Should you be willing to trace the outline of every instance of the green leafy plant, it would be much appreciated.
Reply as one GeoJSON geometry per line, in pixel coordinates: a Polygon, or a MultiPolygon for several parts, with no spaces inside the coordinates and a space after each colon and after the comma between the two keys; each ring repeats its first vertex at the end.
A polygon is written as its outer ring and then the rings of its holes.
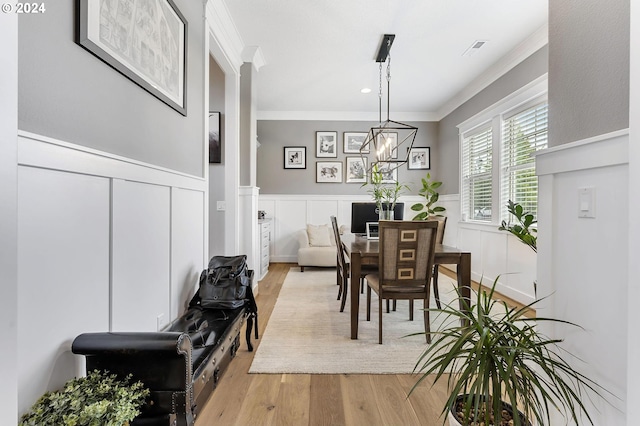
{"type": "Polygon", "coordinates": [[[497,229],[509,232],[515,236],[537,253],[537,228],[531,226],[537,223],[533,214],[527,211],[518,203],[509,200],[507,204],[507,209],[510,214],[515,217],[516,223],[507,222],[503,220],[500,227],[497,229]]]}
{"type": "Polygon", "coordinates": [[[370,183],[365,183],[360,187],[371,186],[367,191],[372,197],[380,210],[384,209],[393,211],[399,197],[406,191],[411,189],[407,186],[396,181],[392,184],[384,183],[384,175],[379,169],[378,164],[374,164],[372,168],[370,183]]]}
{"type": "MultiPolygon", "coordinates": [[[[566,417],[581,425],[580,412],[594,425],[583,401],[589,391],[602,397],[603,388],[574,369],[564,358],[567,354],[558,345],[563,340],[549,338],[540,333],[536,325],[542,322],[560,323],[575,327],[580,327],[567,321],[548,318],[526,318],[525,313],[542,298],[523,308],[510,308],[505,302],[493,299],[497,278],[490,289],[480,287],[474,304],[462,303],[466,309],[459,310],[457,305],[461,297],[459,290],[457,299],[441,309],[428,309],[441,314],[447,314],[451,321],[447,321],[434,333],[437,337],[419,358],[414,371],[422,373],[413,390],[432,373],[436,382],[448,375],[449,395],[442,412],[446,413],[453,407],[459,395],[464,395],[458,408],[464,419],[457,419],[462,425],[477,424],[491,425],[490,417],[503,411],[503,401],[514,407],[519,407],[531,421],[535,419],[539,425],[550,425],[549,407],[555,407],[566,417]]],[[[512,425],[519,426],[527,424],[519,415],[514,415],[512,425]]]]}
{"type": "Polygon", "coordinates": [[[19,426],[63,425],[68,426],[82,425],[99,426],[122,426],[133,420],[140,413],[140,409],[149,394],[149,390],[145,388],[141,382],[131,383],[131,375],[120,381],[115,374],[95,370],[85,377],[77,378],[68,381],[61,390],[46,393],[22,416],[19,426]]]}
{"type": "Polygon", "coordinates": [[[444,207],[434,205],[439,199],[439,193],[437,190],[442,184],[442,182],[432,180],[429,172],[425,178],[422,179],[422,187],[419,192],[425,199],[424,203],[417,203],[411,206],[412,211],[420,212],[412,220],[426,220],[430,217],[436,215],[440,216],[440,214],[446,210],[444,207]]]}

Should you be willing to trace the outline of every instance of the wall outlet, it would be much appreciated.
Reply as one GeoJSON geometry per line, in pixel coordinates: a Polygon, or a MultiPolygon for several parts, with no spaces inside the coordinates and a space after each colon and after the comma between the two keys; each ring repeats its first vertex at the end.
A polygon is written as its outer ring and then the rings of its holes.
{"type": "Polygon", "coordinates": [[[216,207],[217,211],[225,211],[226,209],[226,202],[224,201],[217,201],[217,203],[216,207]]]}
{"type": "Polygon", "coordinates": [[[164,318],[164,314],[161,314],[157,316],[157,331],[161,331],[164,326],[165,323],[164,318]]]}

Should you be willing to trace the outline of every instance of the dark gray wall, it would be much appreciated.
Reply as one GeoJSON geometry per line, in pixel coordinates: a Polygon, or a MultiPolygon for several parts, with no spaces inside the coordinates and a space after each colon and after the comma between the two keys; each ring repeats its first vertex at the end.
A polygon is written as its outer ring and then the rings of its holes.
{"type": "Polygon", "coordinates": [[[203,121],[204,77],[203,38],[204,32],[203,3],[191,0],[175,0],[176,5],[188,22],[187,83],[187,117],[183,116],[75,43],[76,0],[59,0],[47,3],[46,13],[35,15],[20,15],[19,25],[19,129],[28,131],[198,176],[203,176],[203,121]]]}
{"type": "Polygon", "coordinates": [[[459,192],[459,136],[457,126],[497,102],[544,74],[548,72],[548,47],[546,46],[540,49],[448,115],[439,122],[439,132],[438,136],[439,146],[435,160],[438,164],[447,165],[438,173],[438,179],[442,181],[441,194],[454,194],[459,192]]]}
{"type": "Polygon", "coordinates": [[[629,127],[629,94],[630,0],[583,0],[579,2],[562,0],[549,0],[549,146],[555,146],[629,127]]]}
{"type": "MultiPolygon", "coordinates": [[[[361,188],[361,184],[347,183],[336,184],[332,183],[316,183],[316,161],[342,161],[344,174],[346,156],[358,156],[358,154],[343,154],[343,132],[365,132],[378,123],[368,122],[340,121],[289,121],[259,120],[257,132],[261,146],[258,150],[257,183],[261,194],[366,194],[366,188],[361,188]],[[338,158],[316,158],[316,131],[336,131],[338,135],[338,158]],[[283,169],[284,146],[307,146],[307,169],[283,169]]],[[[414,147],[431,147],[431,170],[409,170],[405,164],[398,169],[399,182],[411,185],[412,193],[416,193],[421,186],[421,180],[428,172],[437,177],[440,169],[437,159],[438,146],[437,141],[437,122],[411,122],[418,130],[414,147]]]]}

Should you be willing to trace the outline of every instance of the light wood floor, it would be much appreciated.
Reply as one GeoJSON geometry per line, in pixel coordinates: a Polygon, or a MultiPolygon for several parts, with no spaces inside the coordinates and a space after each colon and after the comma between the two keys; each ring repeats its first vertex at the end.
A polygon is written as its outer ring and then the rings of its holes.
{"type": "MultiPolygon", "coordinates": [[[[260,340],[254,343],[254,352],[248,352],[244,341],[213,394],[196,420],[196,425],[253,426],[345,425],[362,426],[380,425],[399,426],[424,425],[442,425],[441,409],[446,397],[446,383],[439,383],[433,388],[430,383],[424,383],[407,399],[407,394],[417,379],[413,375],[361,375],[247,374],[260,340]]],[[[257,301],[259,312],[259,329],[261,336],[266,326],[285,277],[292,264],[271,264],[267,276],[260,283],[257,301]]],[[[336,299],[336,309],[340,308],[336,299]]]]}

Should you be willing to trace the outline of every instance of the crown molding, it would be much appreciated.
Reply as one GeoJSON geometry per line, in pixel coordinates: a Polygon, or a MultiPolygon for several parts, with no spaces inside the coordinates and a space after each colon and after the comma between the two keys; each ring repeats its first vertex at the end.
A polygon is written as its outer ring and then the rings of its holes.
{"type": "MultiPolygon", "coordinates": [[[[379,122],[379,113],[376,111],[365,112],[343,111],[257,111],[257,120],[289,120],[322,121],[356,121],[379,122]]],[[[438,121],[437,115],[433,113],[423,112],[394,112],[391,118],[397,121],[408,121],[423,122],[438,121]]]]}
{"type": "Polygon", "coordinates": [[[214,41],[218,46],[229,62],[238,72],[244,61],[242,55],[244,48],[244,44],[227,7],[223,0],[208,0],[206,6],[206,20],[208,25],[208,29],[214,41]]]}
{"type": "Polygon", "coordinates": [[[259,71],[262,66],[266,65],[266,61],[263,55],[261,48],[258,46],[246,46],[242,53],[242,58],[243,62],[248,63],[252,63],[254,68],[259,71]]]}

